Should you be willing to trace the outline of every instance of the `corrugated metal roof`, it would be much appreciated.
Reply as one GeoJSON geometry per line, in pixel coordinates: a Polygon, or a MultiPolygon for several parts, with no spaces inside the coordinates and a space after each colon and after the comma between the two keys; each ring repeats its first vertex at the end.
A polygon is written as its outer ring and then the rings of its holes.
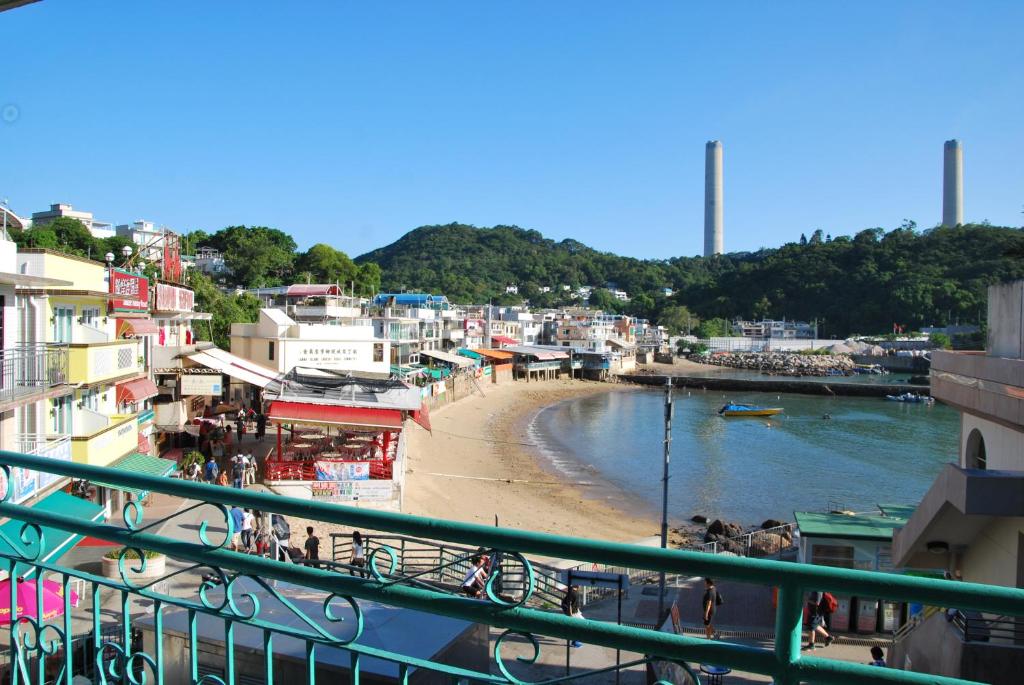
{"type": "Polygon", "coordinates": [[[891,540],[894,530],[903,526],[908,519],[902,516],[891,516],[854,514],[807,512],[794,512],[794,516],[802,536],[883,540],[891,540]]]}
{"type": "Polygon", "coordinates": [[[467,358],[435,350],[421,350],[419,353],[422,358],[424,356],[453,364],[459,367],[467,367],[473,365],[473,361],[467,358]]]}
{"type": "Polygon", "coordinates": [[[340,288],[334,284],[297,284],[289,286],[284,294],[289,297],[340,295],[341,293],[340,288]]]}

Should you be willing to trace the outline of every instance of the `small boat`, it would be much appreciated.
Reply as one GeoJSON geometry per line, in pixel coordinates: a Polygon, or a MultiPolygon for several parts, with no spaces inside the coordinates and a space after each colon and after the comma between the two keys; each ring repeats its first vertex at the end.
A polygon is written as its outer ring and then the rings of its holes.
{"type": "Polygon", "coordinates": [[[908,403],[923,403],[930,404],[935,401],[933,397],[919,395],[914,393],[907,392],[899,395],[886,395],[886,400],[908,403]]]}
{"type": "Polygon", "coordinates": [[[730,403],[723,406],[718,413],[724,416],[749,416],[754,417],[773,416],[783,412],[783,408],[770,408],[741,404],[734,404],[730,403]]]}

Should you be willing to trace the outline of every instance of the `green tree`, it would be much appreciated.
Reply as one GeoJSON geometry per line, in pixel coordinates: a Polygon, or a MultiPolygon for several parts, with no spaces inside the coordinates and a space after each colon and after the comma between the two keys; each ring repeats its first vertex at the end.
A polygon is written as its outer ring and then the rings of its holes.
{"type": "Polygon", "coordinates": [[[947,350],[953,348],[952,340],[946,333],[933,333],[929,335],[929,342],[934,345],[939,349],[947,350]]]}
{"type": "Polygon", "coordinates": [[[327,244],[319,243],[311,247],[296,260],[296,268],[300,271],[309,272],[316,283],[340,283],[346,290],[349,283],[356,280],[358,269],[352,260],[344,253],[327,244]]]}
{"type": "Polygon", "coordinates": [[[688,334],[698,327],[700,323],[699,318],[692,314],[687,307],[678,305],[673,305],[667,307],[663,310],[659,319],[659,323],[667,327],[671,334],[688,334]]]}
{"type": "Polygon", "coordinates": [[[588,299],[588,303],[591,307],[605,311],[612,312],[617,312],[619,307],[620,303],[609,290],[602,288],[596,288],[591,293],[588,299]]]}
{"type": "Polygon", "coordinates": [[[295,256],[296,244],[292,237],[277,229],[262,227],[233,226],[222,230],[210,240],[214,243],[222,243],[225,264],[231,271],[231,280],[234,284],[247,288],[252,288],[279,285],[285,282],[291,274],[295,256]]]}
{"type": "Polygon", "coordinates": [[[369,262],[358,265],[355,281],[356,281],[356,292],[358,296],[369,297],[381,291],[382,272],[380,268],[376,263],[369,262]]]}
{"type": "Polygon", "coordinates": [[[726,337],[731,335],[731,327],[729,321],[724,318],[713,318],[702,321],[698,327],[696,334],[698,338],[726,337]]]}
{"type": "Polygon", "coordinates": [[[210,312],[212,316],[208,326],[197,325],[195,332],[199,340],[212,341],[218,348],[230,350],[230,329],[232,323],[253,323],[257,321],[260,307],[259,299],[246,293],[239,295],[224,293],[215,286],[211,280],[199,271],[193,269],[188,272],[188,284],[195,292],[196,311],[210,312]]]}

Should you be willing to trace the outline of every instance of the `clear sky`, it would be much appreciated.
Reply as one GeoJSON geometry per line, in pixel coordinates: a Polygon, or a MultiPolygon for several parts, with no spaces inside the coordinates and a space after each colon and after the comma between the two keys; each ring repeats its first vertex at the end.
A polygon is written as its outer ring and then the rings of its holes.
{"type": "Polygon", "coordinates": [[[354,256],[393,241],[418,225],[457,221],[479,225],[514,224],[624,254],[647,257],[698,254],[702,248],[704,143],[719,138],[725,146],[725,249],[732,251],[778,245],[819,228],[838,236],[872,226],[895,227],[907,217],[928,228],[940,220],[942,141],[958,137],[965,146],[965,220],[1017,226],[1024,223],[1024,2],[742,2],[738,3],[624,2],[167,2],[46,0],[0,15],[0,194],[21,215],[64,201],[117,224],[143,218],[180,230],[260,223],[289,231],[302,247],[324,240],[354,256]]]}

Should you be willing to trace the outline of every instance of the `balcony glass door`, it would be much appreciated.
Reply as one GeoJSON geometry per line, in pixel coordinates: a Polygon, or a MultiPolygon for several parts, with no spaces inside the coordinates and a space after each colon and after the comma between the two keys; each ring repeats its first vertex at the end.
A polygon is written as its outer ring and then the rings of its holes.
{"type": "Polygon", "coordinates": [[[75,310],[74,307],[60,307],[54,307],[54,323],[53,340],[57,343],[72,343],[72,329],[75,310]]]}
{"type": "Polygon", "coordinates": [[[52,421],[53,434],[58,435],[66,435],[71,433],[72,419],[72,396],[64,396],[53,400],[52,421]]]}

